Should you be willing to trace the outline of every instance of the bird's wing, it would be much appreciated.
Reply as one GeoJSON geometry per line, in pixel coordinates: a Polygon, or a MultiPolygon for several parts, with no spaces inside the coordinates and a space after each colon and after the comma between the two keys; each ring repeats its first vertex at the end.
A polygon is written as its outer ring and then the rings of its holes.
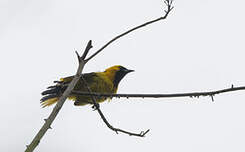
{"type": "MultiPolygon", "coordinates": [[[[113,84],[106,76],[101,73],[89,73],[84,75],[84,79],[85,79],[89,87],[92,92],[103,93],[113,93],[113,84]]],[[[73,104],[78,105],[83,105],[87,103],[91,103],[92,101],[90,96],[82,96],[76,95],[76,102],[73,104]]],[[[80,79],[76,86],[74,90],[84,92],[88,92],[88,90],[82,79],[80,79]]],[[[104,97],[96,97],[96,101],[98,102],[102,102],[103,101],[107,99],[104,97]]]]}

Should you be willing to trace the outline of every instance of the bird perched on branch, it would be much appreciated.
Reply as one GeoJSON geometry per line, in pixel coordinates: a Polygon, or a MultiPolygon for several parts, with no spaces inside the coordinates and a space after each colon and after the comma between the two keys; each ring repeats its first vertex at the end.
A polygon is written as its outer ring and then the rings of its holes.
{"type": "MultiPolygon", "coordinates": [[[[109,93],[113,94],[117,92],[119,82],[120,82],[125,75],[129,73],[134,71],[135,70],[130,70],[122,66],[118,65],[110,67],[103,72],[95,72],[83,74],[83,77],[91,91],[97,93],[109,93]]],[[[56,85],[48,87],[46,91],[42,92],[43,97],[44,96],[41,100],[41,105],[44,107],[49,106],[55,103],[56,103],[68,86],[69,84],[72,80],[74,76],[70,76],[70,77],[61,78],[60,81],[55,81],[53,82],[57,84],[56,85]]],[[[77,95],[72,94],[67,98],[75,101],[74,105],[78,106],[85,105],[90,103],[91,105],[92,101],[91,96],[77,95]]],[[[88,89],[84,82],[82,78],[80,78],[73,90],[75,91],[88,92],[88,89]]],[[[100,98],[96,98],[96,102],[102,102],[106,100],[108,98],[104,97],[98,97],[100,98]]]]}

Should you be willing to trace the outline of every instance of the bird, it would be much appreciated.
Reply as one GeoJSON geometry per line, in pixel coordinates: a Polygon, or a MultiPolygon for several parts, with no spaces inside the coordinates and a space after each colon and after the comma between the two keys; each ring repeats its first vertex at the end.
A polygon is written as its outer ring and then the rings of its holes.
{"type": "MultiPolygon", "coordinates": [[[[116,65],[106,69],[105,71],[101,72],[96,72],[86,73],[82,74],[83,77],[88,86],[91,90],[91,92],[98,93],[105,93],[114,94],[117,92],[120,81],[129,73],[134,71],[135,70],[130,70],[120,65],[116,65]]],[[[54,81],[55,85],[51,86],[50,85],[47,89],[40,94],[43,96],[40,101],[41,105],[43,108],[51,105],[57,102],[72,80],[74,76],[68,76],[70,77],[60,78],[60,81],[54,81]]],[[[75,106],[81,106],[93,103],[91,96],[77,95],[71,93],[68,97],[69,100],[73,100],[75,106]]],[[[88,92],[88,89],[83,80],[82,77],[81,77],[75,86],[73,90],[74,91],[88,92]]],[[[108,97],[98,97],[100,98],[96,98],[96,103],[99,103],[112,98],[108,97]]]]}

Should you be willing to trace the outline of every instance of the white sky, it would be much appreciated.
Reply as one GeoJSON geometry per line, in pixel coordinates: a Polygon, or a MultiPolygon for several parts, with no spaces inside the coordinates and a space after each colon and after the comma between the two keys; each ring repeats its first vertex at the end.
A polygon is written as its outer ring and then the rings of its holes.
{"type": "MultiPolygon", "coordinates": [[[[147,0],[123,0],[119,1],[107,0],[100,1],[62,0],[45,0],[41,1],[19,0],[0,0],[0,50],[1,87],[0,117],[1,121],[0,130],[0,150],[9,152],[24,151],[25,145],[29,144],[51,111],[52,107],[41,109],[39,101],[41,97],[40,93],[55,80],[61,77],[73,75],[77,68],[77,61],[74,50],[83,50],[88,40],[92,39],[94,47],[91,52],[96,50],[113,37],[132,27],[160,16],[164,13],[162,0],[151,1],[147,0]]],[[[119,93],[171,93],[214,90],[230,87],[233,83],[235,87],[245,85],[244,58],[244,43],[245,35],[244,8],[245,2],[240,0],[229,1],[225,0],[188,0],[182,1],[176,0],[174,4],[175,8],[167,20],[162,21],[135,32],[121,39],[110,46],[85,66],[85,72],[102,71],[109,66],[119,64],[136,71],[126,76],[119,87],[119,93]]],[[[91,110],[91,106],[75,107],[71,101],[66,102],[52,126],[53,129],[48,131],[37,148],[36,152],[52,151],[67,152],[128,151],[136,151],[147,152],[151,151],[184,152],[229,152],[233,151],[244,152],[245,128],[244,118],[245,112],[244,91],[214,96],[215,102],[211,102],[210,97],[202,97],[198,99],[185,98],[165,99],[113,99],[111,103],[106,102],[100,105],[111,124],[120,128],[138,132],[142,130],[151,129],[145,138],[132,137],[122,134],[117,135],[106,127],[96,112],[91,110]]]]}

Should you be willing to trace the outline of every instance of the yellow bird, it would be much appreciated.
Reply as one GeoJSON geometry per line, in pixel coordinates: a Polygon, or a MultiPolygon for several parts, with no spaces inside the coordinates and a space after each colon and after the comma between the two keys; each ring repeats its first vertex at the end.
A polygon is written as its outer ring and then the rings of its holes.
{"type": "MultiPolygon", "coordinates": [[[[120,82],[125,75],[129,73],[134,71],[135,70],[130,70],[122,66],[118,65],[110,67],[103,72],[95,72],[83,74],[83,76],[88,85],[92,92],[99,93],[109,93],[113,94],[117,92],[119,82],[120,82]]],[[[48,87],[46,91],[42,92],[43,97],[44,96],[41,100],[41,105],[44,107],[49,106],[57,102],[59,98],[66,89],[69,84],[72,80],[74,76],[70,76],[70,77],[61,78],[60,81],[53,81],[58,84],[48,87]]],[[[74,103],[75,106],[85,105],[93,102],[90,96],[86,96],[78,95],[71,94],[68,98],[68,99],[76,101],[74,103]]],[[[73,90],[76,91],[88,92],[86,85],[84,85],[83,81],[80,77],[80,79],[75,86],[73,90]]],[[[98,98],[97,98],[96,102],[102,102],[109,98],[102,97],[98,98]]]]}

